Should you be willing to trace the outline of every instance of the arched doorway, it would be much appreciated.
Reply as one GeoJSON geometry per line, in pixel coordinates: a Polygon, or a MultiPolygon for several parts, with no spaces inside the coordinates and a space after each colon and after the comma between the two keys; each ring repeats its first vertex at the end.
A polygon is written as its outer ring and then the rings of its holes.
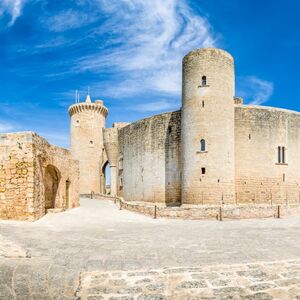
{"type": "Polygon", "coordinates": [[[44,180],[45,196],[45,207],[46,211],[48,209],[55,208],[55,201],[59,184],[60,178],[60,173],[57,168],[56,168],[52,165],[48,165],[45,170],[44,180]]]}
{"type": "Polygon", "coordinates": [[[104,194],[110,194],[110,166],[108,161],[107,161],[103,164],[102,168],[101,179],[101,193],[104,194]]]}

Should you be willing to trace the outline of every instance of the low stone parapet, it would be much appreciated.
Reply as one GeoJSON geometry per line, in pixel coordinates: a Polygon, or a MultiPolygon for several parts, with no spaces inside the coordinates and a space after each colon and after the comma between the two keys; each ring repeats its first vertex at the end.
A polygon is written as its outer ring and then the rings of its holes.
{"type": "Polygon", "coordinates": [[[286,205],[268,205],[264,204],[248,205],[224,205],[220,206],[206,205],[192,205],[170,206],[160,203],[155,204],[153,203],[140,202],[134,201],[135,202],[126,201],[122,198],[118,197],[113,197],[109,195],[93,194],[80,195],[85,198],[90,198],[102,200],[110,200],[115,202],[119,209],[124,209],[156,218],[192,219],[190,220],[213,219],[221,221],[225,219],[231,220],[238,219],[247,219],[270,218],[279,218],[291,216],[300,215],[300,204],[286,205]]]}

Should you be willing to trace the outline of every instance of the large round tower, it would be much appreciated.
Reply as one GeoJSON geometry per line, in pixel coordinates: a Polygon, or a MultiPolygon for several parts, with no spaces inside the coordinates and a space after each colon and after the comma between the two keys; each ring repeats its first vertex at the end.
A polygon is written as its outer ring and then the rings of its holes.
{"type": "Polygon", "coordinates": [[[93,103],[90,98],[90,96],[87,96],[86,101],[81,103],[77,103],[69,107],[69,112],[71,119],[71,151],[74,158],[80,161],[80,193],[82,194],[103,192],[103,183],[101,183],[101,177],[102,167],[107,160],[104,148],[103,135],[103,129],[105,125],[108,109],[103,105],[103,101],[97,100],[93,103]]]}
{"type": "Polygon", "coordinates": [[[234,153],[234,81],[234,64],[232,56],[223,50],[209,48],[191,51],[183,58],[183,81],[181,138],[182,142],[182,204],[210,204],[233,203],[235,198],[235,176],[234,153]]]}

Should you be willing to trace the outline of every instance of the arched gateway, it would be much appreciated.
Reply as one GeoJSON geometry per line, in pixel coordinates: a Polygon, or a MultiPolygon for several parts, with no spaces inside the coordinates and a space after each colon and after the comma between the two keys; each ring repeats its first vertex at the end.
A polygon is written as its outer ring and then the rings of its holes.
{"type": "Polygon", "coordinates": [[[61,177],[60,173],[58,169],[52,165],[48,165],[45,170],[44,180],[45,194],[45,207],[46,211],[48,209],[55,208],[55,202],[60,179],[61,177]]]}

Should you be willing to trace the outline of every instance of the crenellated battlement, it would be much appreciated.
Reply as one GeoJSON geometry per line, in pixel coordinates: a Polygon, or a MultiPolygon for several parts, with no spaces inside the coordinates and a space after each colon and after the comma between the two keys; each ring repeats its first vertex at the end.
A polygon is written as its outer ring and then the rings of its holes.
{"type": "Polygon", "coordinates": [[[86,102],[74,104],[68,108],[70,109],[68,110],[71,117],[75,114],[85,111],[89,110],[90,111],[94,111],[94,112],[102,114],[105,118],[106,117],[108,113],[108,109],[103,105],[103,101],[98,100],[94,103],[90,103],[86,102]]]}

